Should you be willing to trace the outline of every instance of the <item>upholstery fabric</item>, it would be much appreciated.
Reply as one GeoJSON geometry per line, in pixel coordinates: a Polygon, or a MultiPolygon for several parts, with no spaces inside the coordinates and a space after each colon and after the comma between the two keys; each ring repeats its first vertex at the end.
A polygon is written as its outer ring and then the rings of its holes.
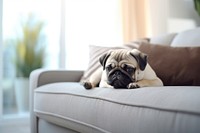
{"type": "Polygon", "coordinates": [[[39,119],[38,121],[39,131],[41,133],[78,133],[74,131],[60,126],[56,125],[53,123],[48,122],[43,119],[39,119]]]}
{"type": "Polygon", "coordinates": [[[30,89],[29,87],[30,95],[30,115],[31,133],[38,133],[38,119],[35,115],[34,108],[34,91],[37,87],[52,83],[63,82],[79,82],[80,79],[83,74],[83,71],[78,71],[56,70],[38,69],[36,70],[34,70],[30,75],[30,89]]]}
{"type": "Polygon", "coordinates": [[[149,63],[156,73],[158,77],[160,77],[164,84],[165,85],[170,86],[168,85],[179,86],[185,86],[183,85],[192,86],[200,86],[200,75],[198,72],[200,68],[200,47],[175,47],[147,44],[148,43],[144,43],[140,45],[139,50],[147,54],[148,56],[148,61],[149,63]]]}
{"type": "Polygon", "coordinates": [[[199,122],[200,124],[200,100],[199,102],[200,89],[197,87],[150,87],[130,90],[105,88],[97,88],[90,90],[86,90],[78,83],[67,82],[69,83],[55,83],[42,86],[36,89],[34,93],[35,97],[35,105],[34,111],[36,115],[42,119],[73,130],[79,132],[92,133],[111,132],[115,133],[146,132],[150,133],[161,132],[180,132],[184,133],[200,131],[199,122]],[[192,126],[194,128],[188,128],[192,126]]]}

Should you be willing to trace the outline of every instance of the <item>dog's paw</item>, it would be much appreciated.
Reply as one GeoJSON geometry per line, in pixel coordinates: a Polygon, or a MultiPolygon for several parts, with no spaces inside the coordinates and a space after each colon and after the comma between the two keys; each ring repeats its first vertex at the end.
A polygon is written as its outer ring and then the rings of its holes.
{"type": "Polygon", "coordinates": [[[92,89],[92,85],[91,82],[85,81],[83,83],[82,81],[82,85],[86,88],[84,89],[92,89]]]}
{"type": "Polygon", "coordinates": [[[140,88],[140,86],[136,83],[131,83],[126,87],[129,89],[133,89],[140,88]]]}

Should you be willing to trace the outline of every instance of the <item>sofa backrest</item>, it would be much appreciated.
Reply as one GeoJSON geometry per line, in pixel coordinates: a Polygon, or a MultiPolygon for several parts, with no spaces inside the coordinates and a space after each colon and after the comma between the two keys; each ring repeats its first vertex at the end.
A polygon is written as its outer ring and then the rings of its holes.
{"type": "Polygon", "coordinates": [[[175,47],[179,47],[186,46],[184,47],[191,46],[200,46],[200,27],[197,28],[185,31],[178,33],[174,33],[160,36],[154,37],[153,36],[150,40],[150,43],[154,44],[167,45],[173,46],[175,47]]]}

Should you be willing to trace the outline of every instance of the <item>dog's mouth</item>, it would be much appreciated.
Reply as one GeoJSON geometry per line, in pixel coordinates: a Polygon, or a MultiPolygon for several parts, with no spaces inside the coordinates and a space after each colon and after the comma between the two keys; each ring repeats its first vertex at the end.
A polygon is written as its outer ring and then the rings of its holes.
{"type": "Polygon", "coordinates": [[[110,71],[108,75],[108,84],[109,84],[115,88],[127,88],[128,85],[132,82],[134,82],[134,80],[128,73],[123,70],[118,69],[116,70],[117,69],[110,71]]]}

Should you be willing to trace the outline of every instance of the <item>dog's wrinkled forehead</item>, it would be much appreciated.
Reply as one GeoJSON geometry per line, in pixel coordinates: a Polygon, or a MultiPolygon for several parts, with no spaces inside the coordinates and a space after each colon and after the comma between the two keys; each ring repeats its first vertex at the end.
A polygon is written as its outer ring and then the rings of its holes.
{"type": "Polygon", "coordinates": [[[107,65],[111,65],[108,63],[115,63],[115,65],[120,66],[124,64],[122,63],[127,63],[131,65],[132,63],[136,68],[136,66],[140,66],[138,67],[143,71],[145,68],[147,64],[147,55],[136,49],[129,50],[125,49],[120,49],[116,50],[113,50],[106,53],[102,55],[99,59],[100,62],[103,67],[103,70],[105,70],[105,68],[107,65]]]}
{"type": "Polygon", "coordinates": [[[132,62],[134,58],[130,55],[130,51],[125,49],[117,49],[119,50],[115,50],[111,52],[110,57],[111,60],[109,61],[114,61],[118,62],[123,61],[125,60],[130,61],[132,62]]]}

